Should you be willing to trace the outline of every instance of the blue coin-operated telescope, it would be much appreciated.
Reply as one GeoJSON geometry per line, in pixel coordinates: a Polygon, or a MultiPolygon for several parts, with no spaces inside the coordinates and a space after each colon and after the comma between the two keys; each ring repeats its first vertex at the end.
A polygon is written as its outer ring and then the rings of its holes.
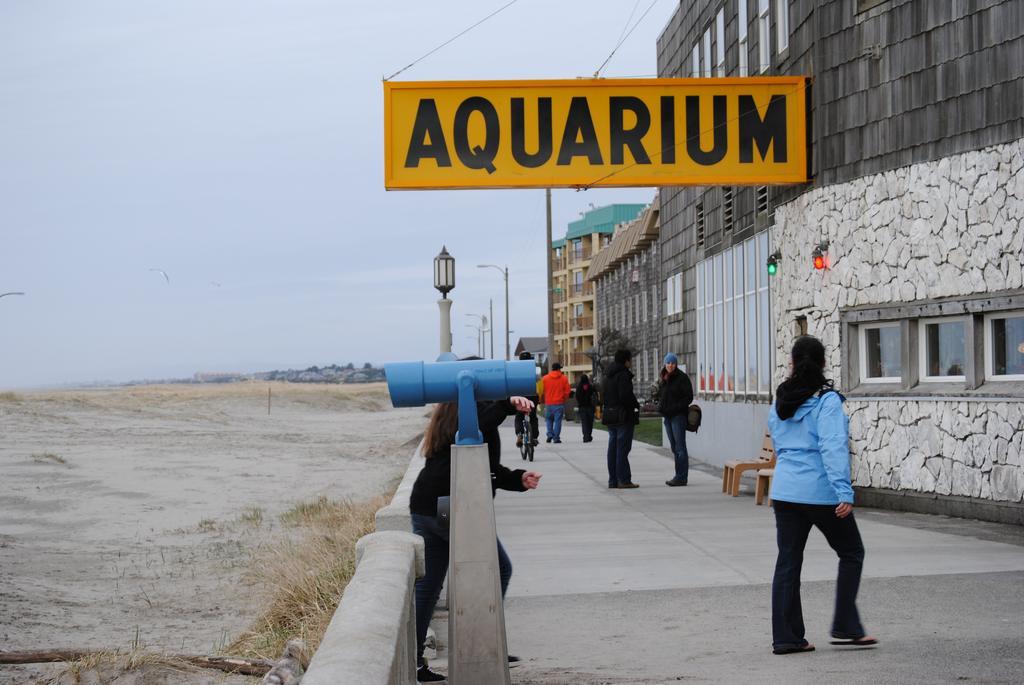
{"type": "Polygon", "coordinates": [[[478,424],[476,402],[482,400],[501,400],[517,395],[532,395],[535,391],[537,367],[534,360],[503,361],[499,360],[466,360],[468,361],[414,362],[385,363],[385,372],[393,407],[412,407],[435,403],[457,401],[459,409],[459,428],[456,438],[456,445],[482,444],[483,440],[478,424]]]}

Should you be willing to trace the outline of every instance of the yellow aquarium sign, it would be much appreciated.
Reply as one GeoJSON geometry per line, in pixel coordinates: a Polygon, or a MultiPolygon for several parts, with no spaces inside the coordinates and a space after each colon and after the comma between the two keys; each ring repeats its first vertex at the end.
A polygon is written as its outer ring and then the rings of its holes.
{"type": "Polygon", "coordinates": [[[808,113],[806,76],[690,79],[596,79],[519,81],[384,82],[385,144],[385,187],[391,189],[502,188],[794,184],[808,181],[808,113]]]}

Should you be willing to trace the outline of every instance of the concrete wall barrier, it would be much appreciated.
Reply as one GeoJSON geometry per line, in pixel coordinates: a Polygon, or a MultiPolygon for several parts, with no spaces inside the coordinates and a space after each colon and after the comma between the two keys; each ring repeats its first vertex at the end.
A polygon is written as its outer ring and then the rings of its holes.
{"type": "Polygon", "coordinates": [[[411,533],[396,531],[382,531],[365,536],[357,542],[357,569],[302,680],[303,685],[338,685],[342,683],[358,683],[362,685],[414,685],[416,652],[414,586],[416,578],[424,574],[424,550],[422,538],[411,533]]]}
{"type": "Polygon", "coordinates": [[[393,530],[398,531],[411,532],[411,521],[409,507],[409,501],[413,485],[426,460],[421,455],[422,441],[412,456],[409,466],[390,503],[376,512],[375,519],[375,526],[377,531],[393,530]]]}

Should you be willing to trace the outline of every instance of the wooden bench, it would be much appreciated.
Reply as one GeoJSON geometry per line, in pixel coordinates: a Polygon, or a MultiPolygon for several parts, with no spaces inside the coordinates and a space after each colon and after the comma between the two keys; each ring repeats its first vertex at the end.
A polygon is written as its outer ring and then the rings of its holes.
{"type": "Polygon", "coordinates": [[[730,494],[735,497],[739,494],[740,477],[744,471],[775,467],[775,455],[770,435],[766,432],[758,456],[753,461],[737,460],[730,460],[725,463],[723,475],[722,492],[730,494]]]}
{"type": "Polygon", "coordinates": [[[771,500],[769,495],[771,483],[774,472],[774,468],[762,468],[757,471],[757,478],[755,486],[755,504],[760,505],[767,500],[767,504],[771,505],[771,500]]]}

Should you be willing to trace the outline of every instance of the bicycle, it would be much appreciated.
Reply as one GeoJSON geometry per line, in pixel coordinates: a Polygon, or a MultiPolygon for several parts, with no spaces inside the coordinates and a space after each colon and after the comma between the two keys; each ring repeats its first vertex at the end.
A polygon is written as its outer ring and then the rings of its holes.
{"type": "Polygon", "coordinates": [[[532,462],[534,459],[535,446],[531,434],[529,419],[529,415],[520,415],[517,419],[516,431],[517,443],[519,446],[520,453],[523,460],[532,462]]]}

